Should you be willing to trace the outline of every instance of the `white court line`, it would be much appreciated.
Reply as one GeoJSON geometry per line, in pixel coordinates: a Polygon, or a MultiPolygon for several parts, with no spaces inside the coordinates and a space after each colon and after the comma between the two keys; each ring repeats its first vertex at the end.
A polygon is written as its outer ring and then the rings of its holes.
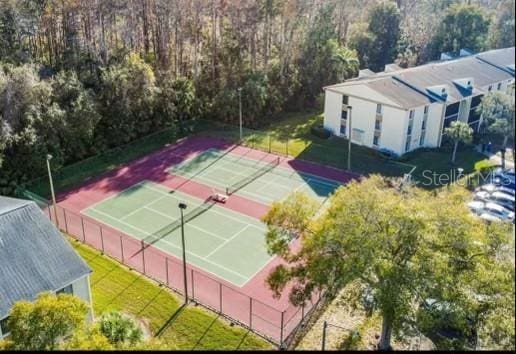
{"type": "Polygon", "coordinates": [[[118,192],[113,195],[103,199],[99,201],[92,204],[85,208],[80,211],[81,213],[86,210],[94,207],[104,202],[114,198],[133,188],[142,184],[146,181],[144,180],[141,181],[126,188],[118,192]]]}
{"type": "MultiPolygon", "coordinates": [[[[233,216],[227,214],[233,213],[237,213],[231,210],[227,209],[227,213],[222,213],[218,211],[215,209],[211,209],[211,211],[217,214],[228,218],[236,221],[240,223],[254,227],[260,230],[264,229],[250,222],[244,222],[240,219],[233,216]]],[[[148,188],[157,192],[162,193],[177,200],[177,201],[181,201],[173,195],[169,195],[169,194],[153,187],[147,185],[143,185],[144,188],[148,188]]],[[[238,214],[241,215],[241,216],[250,220],[254,221],[255,219],[251,217],[244,214],[238,214]]],[[[190,196],[187,197],[191,197],[193,200],[194,198],[190,196]]]]}
{"type": "MultiPolygon", "coordinates": [[[[162,196],[142,206],[123,216],[120,220],[123,220],[129,217],[130,216],[135,214],[140,211],[144,209],[148,206],[165,198],[166,198],[166,196],[162,196]]],[[[155,191],[154,191],[154,192],[158,193],[155,191]]]]}
{"type": "Polygon", "coordinates": [[[206,254],[206,258],[208,258],[217,251],[235,238],[240,234],[246,230],[249,226],[250,225],[246,225],[246,226],[232,236],[213,250],[207,256],[206,254]]]}
{"type": "MultiPolygon", "coordinates": [[[[226,241],[226,239],[217,235],[206,230],[191,224],[192,223],[185,223],[185,227],[186,225],[188,226],[199,230],[212,236],[221,240],[226,241]]],[[[169,219],[174,221],[178,221],[180,219],[174,219],[167,215],[149,207],[145,207],[146,209],[151,211],[155,213],[163,216],[169,219]]]]}
{"type": "MultiPolygon", "coordinates": [[[[250,280],[245,276],[239,273],[225,267],[217,263],[211,261],[188,250],[186,250],[186,253],[199,258],[204,261],[215,266],[225,270],[238,276],[246,281],[250,280]]],[[[151,234],[136,227],[115,218],[99,210],[95,210],[95,211],[108,217],[114,220],[141,232],[147,236],[154,236],[151,234]]],[[[159,238],[158,242],[163,242],[179,250],[183,249],[177,246],[163,238],[159,238]]],[[[221,275],[212,272],[205,269],[198,265],[202,270],[221,278],[221,275]]],[[[111,225],[109,226],[114,228],[125,234],[127,232],[111,225]]]]}

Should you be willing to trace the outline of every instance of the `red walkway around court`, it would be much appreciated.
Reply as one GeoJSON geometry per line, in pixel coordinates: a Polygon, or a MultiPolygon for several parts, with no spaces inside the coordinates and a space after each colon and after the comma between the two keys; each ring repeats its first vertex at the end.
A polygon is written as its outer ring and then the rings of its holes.
{"type": "MultiPolygon", "coordinates": [[[[212,187],[167,172],[168,168],[185,160],[196,156],[211,148],[214,148],[252,159],[270,161],[274,155],[210,138],[192,137],[183,140],[114,170],[84,182],[80,187],[58,195],[59,219],[62,228],[66,228],[69,233],[98,248],[138,270],[181,291],[182,285],[180,263],[175,257],[153,247],[145,247],[145,252],[138,252],[141,248],[140,242],[80,213],[84,209],[143,180],[149,180],[202,199],[208,198],[212,193],[212,187]],[[127,258],[135,254],[135,259],[127,258]]],[[[297,325],[304,314],[305,309],[296,309],[287,302],[289,289],[285,289],[283,297],[275,298],[264,282],[270,271],[282,262],[277,256],[241,288],[209,274],[194,266],[189,266],[190,280],[194,299],[252,328],[278,342],[285,338],[297,325]]],[[[284,157],[281,161],[281,165],[286,168],[327,178],[345,184],[357,176],[333,168],[284,157]]],[[[269,206],[233,194],[226,204],[219,205],[256,218],[261,218],[268,212],[269,206]]],[[[300,247],[298,239],[291,245],[294,249],[300,247]]]]}

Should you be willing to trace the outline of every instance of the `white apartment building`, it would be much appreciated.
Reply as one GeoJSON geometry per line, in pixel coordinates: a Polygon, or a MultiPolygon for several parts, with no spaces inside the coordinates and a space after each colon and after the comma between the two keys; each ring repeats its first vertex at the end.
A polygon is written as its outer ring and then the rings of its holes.
{"type": "Polygon", "coordinates": [[[342,83],[325,87],[324,127],[336,136],[347,137],[351,136],[352,142],[376,149],[387,149],[401,156],[406,153],[422,147],[437,147],[441,146],[444,129],[456,120],[467,122],[477,133],[482,119],[476,110],[484,95],[491,91],[501,91],[508,92],[514,83],[515,73],[515,47],[498,50],[494,50],[472,55],[466,51],[460,51],[463,56],[454,59],[435,62],[412,68],[402,69],[393,64],[387,65],[384,72],[376,73],[369,70],[361,70],[359,77],[342,83]]]}

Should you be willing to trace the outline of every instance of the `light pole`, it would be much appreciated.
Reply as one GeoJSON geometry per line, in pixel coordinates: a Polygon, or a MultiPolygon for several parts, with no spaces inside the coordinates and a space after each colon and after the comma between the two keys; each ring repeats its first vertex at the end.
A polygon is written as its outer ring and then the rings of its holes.
{"type": "Polygon", "coordinates": [[[56,200],[53,184],[53,182],[50,165],[50,161],[53,157],[52,155],[48,154],[47,153],[46,159],[48,174],[50,185],[51,192],[53,203],[53,207],[55,218],[55,223],[57,228],[59,229],[59,224],[57,211],[56,200]]]}
{"type": "Polygon", "coordinates": [[[188,302],[188,297],[187,278],[186,257],[185,245],[184,226],[184,217],[183,212],[187,207],[188,206],[184,203],[179,203],[179,207],[181,215],[181,228],[182,250],[183,266],[184,284],[184,294],[185,298],[184,302],[185,306],[188,302]]]}
{"type": "Polygon", "coordinates": [[[349,111],[348,118],[349,126],[348,145],[348,153],[347,168],[349,172],[351,169],[351,145],[352,125],[352,106],[348,106],[348,113],[349,111]]]}
{"type": "Polygon", "coordinates": [[[243,125],[242,118],[242,99],[241,95],[242,91],[242,87],[238,88],[239,102],[239,125],[240,141],[242,141],[243,130],[242,123],[243,125]]]}

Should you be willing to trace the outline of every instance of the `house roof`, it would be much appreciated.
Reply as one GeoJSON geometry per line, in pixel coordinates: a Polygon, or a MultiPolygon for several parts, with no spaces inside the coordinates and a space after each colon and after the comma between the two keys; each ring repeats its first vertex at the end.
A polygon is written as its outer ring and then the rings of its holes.
{"type": "Polygon", "coordinates": [[[34,202],[0,196],[0,319],[6,317],[15,302],[22,300],[34,301],[38,294],[45,291],[55,291],[92,272],[85,262],[77,253],[34,202]]]}
{"type": "Polygon", "coordinates": [[[490,51],[474,55],[462,57],[456,59],[429,63],[421,66],[405,69],[383,72],[349,80],[340,84],[324,87],[328,90],[363,98],[405,109],[409,109],[428,104],[440,99],[432,94],[436,88],[445,89],[447,94],[446,103],[454,103],[468,96],[474,96],[485,93],[482,88],[492,84],[514,78],[514,74],[511,70],[514,66],[515,47],[503,49],[490,51]],[[472,85],[471,90],[465,89],[463,82],[471,81],[472,85]]]}

